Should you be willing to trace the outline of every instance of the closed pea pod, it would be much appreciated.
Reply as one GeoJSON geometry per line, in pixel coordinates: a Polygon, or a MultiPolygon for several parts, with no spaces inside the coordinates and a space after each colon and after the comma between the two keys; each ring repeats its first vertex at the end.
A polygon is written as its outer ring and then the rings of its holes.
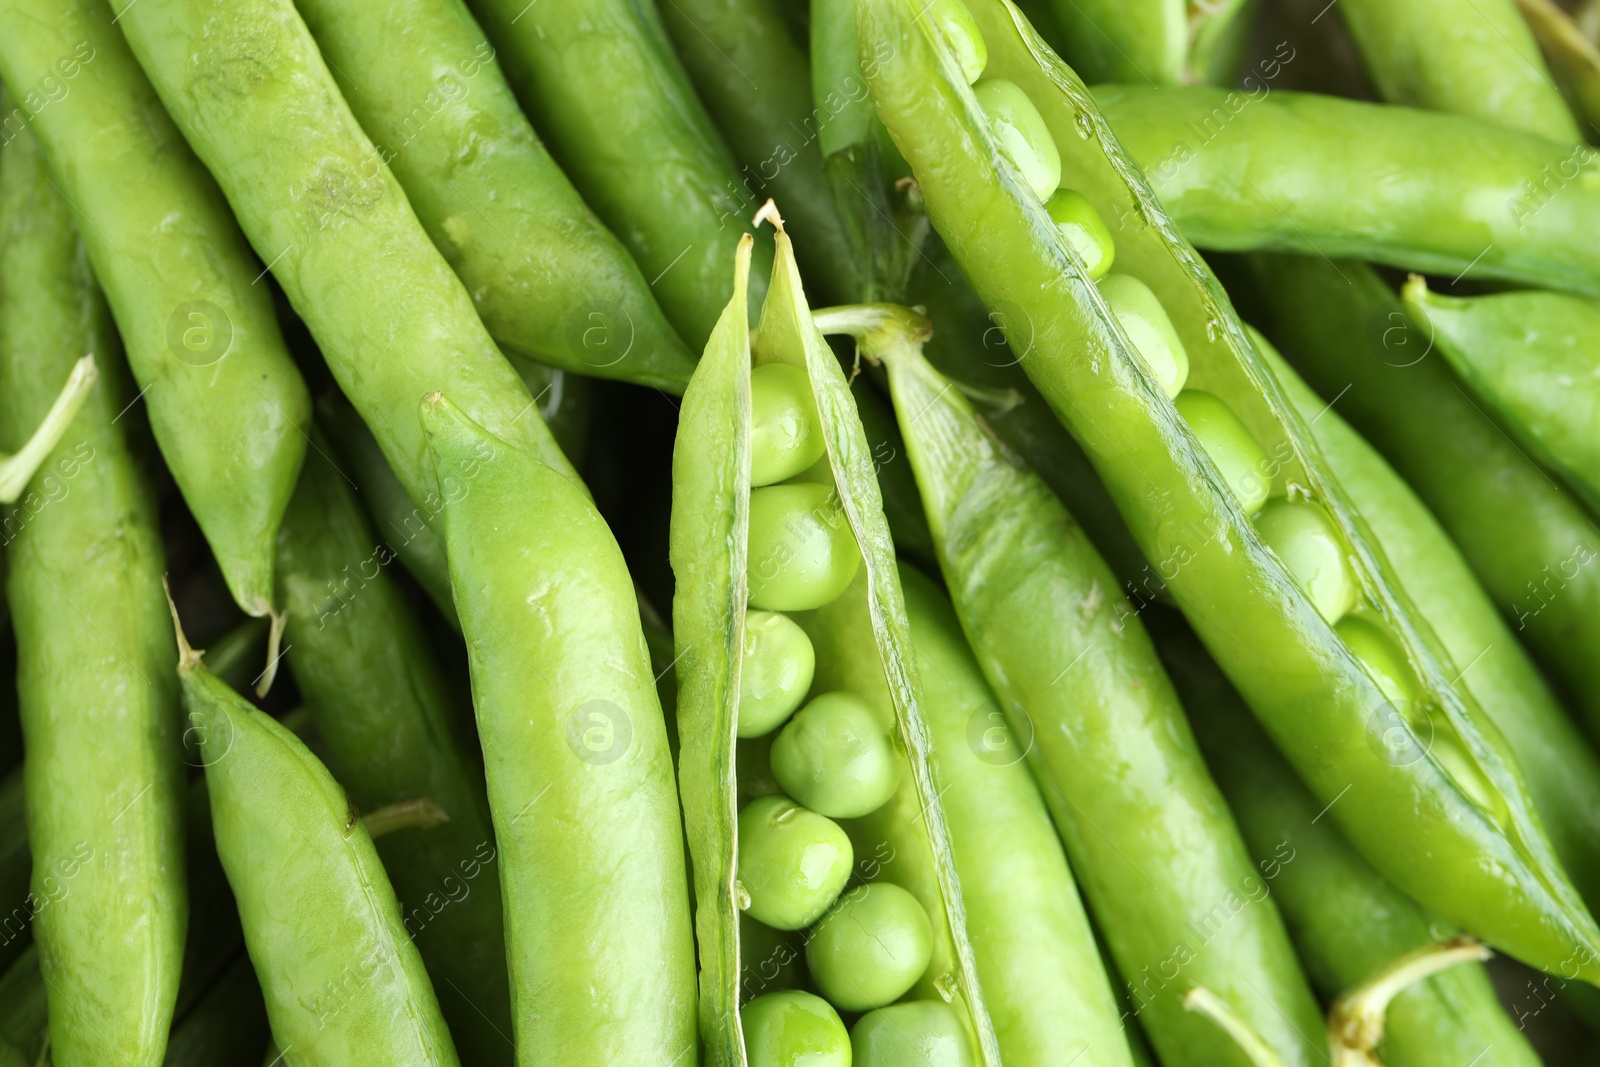
{"type": "Polygon", "coordinates": [[[146,402],[153,434],[240,607],[254,616],[272,612],[274,537],[304,455],[310,398],[284,346],[268,291],[255,285],[259,268],[216,188],[165,114],[101,2],[71,0],[41,12],[25,4],[5,5],[9,30],[0,46],[0,72],[13,87],[62,76],[73,104],[41,109],[28,121],[45,148],[61,192],[82,216],[85,245],[127,346],[128,361],[146,402]]]}
{"type": "Polygon", "coordinates": [[[308,459],[279,537],[279,590],[287,625],[288,662],[320,742],[319,753],[363,813],[424,797],[448,816],[441,826],[384,835],[375,846],[404,908],[404,927],[422,956],[458,1049],[474,1063],[511,1063],[513,1058],[499,875],[481,776],[463,743],[442,671],[420,622],[387,568],[394,566],[393,552],[373,538],[343,477],[324,455],[330,449],[318,434],[319,450],[308,459]]]}
{"type": "MultiPolygon", "coordinates": [[[[926,737],[906,648],[906,625],[868,445],[842,372],[811,320],[788,239],[779,225],[778,260],[757,332],[748,331],[744,298],[748,251],[736,266],[735,292],[686,394],[675,448],[672,559],[675,574],[674,633],[678,648],[681,789],[695,874],[701,966],[701,1017],[708,1062],[727,1064],[789,1062],[767,1057],[798,1054],[799,1045],[772,1044],[771,1013],[812,1002],[769,990],[783,968],[741,958],[761,945],[741,938],[742,914],[781,927],[802,927],[822,917],[853,871],[871,885],[888,867],[879,851],[847,837],[838,823],[775,792],[780,783],[766,779],[765,739],[738,744],[746,607],[805,612],[793,619],[809,629],[809,611],[851,601],[870,606],[864,644],[854,653],[872,664],[878,686],[888,669],[892,696],[872,719],[881,736],[893,731],[896,761],[907,760],[894,799],[858,823],[893,815],[907,848],[919,850],[917,891],[904,897],[943,951],[932,978],[919,972],[918,995],[956,997],[963,1028],[990,1063],[993,1047],[961,923],[961,911],[934,784],[926,762],[926,737]],[[755,439],[752,364],[793,366],[805,377],[827,462],[791,483],[750,489],[755,439]],[[840,566],[817,568],[812,558],[788,548],[791,529],[816,531],[840,566]],[[776,584],[797,594],[780,605],[760,598],[776,584]],[[741,985],[752,999],[741,1017],[741,985]],[[805,490],[786,501],[778,490],[805,490]],[[742,961],[753,973],[741,984],[742,961]]],[[[824,786],[815,795],[831,805],[838,782],[815,782],[813,758],[831,765],[845,754],[794,732],[779,778],[824,786]]],[[[827,1014],[828,1054],[848,1063],[848,1044],[834,1008],[819,1000],[827,1014]]],[[[822,692],[822,656],[811,655],[813,693],[822,692]]],[[[865,778],[875,791],[883,787],[882,767],[865,778]]],[[[873,739],[871,761],[884,755],[873,739]]]]}
{"type": "MultiPolygon", "coordinates": [[[[741,184],[737,165],[696,96],[672,48],[654,5],[617,0],[548,0],[531,9],[513,0],[474,0],[472,6],[485,26],[523,106],[580,193],[632,253],[671,322],[691,349],[703,347],[728,297],[727,266],[756,200],[741,184]]],[[[757,257],[768,263],[769,249],[757,257]]]]}
{"type": "Polygon", "coordinates": [[[457,611],[467,641],[476,716],[485,759],[506,919],[505,935],[519,1063],[666,1062],[694,1054],[693,948],[673,766],[632,585],[616,541],[582,490],[536,457],[494,436],[444,396],[432,394],[421,411],[444,505],[443,529],[457,611]]]}
{"type": "Polygon", "coordinates": [[[862,49],[886,41],[896,58],[880,66],[872,84],[875,105],[917,175],[931,218],[984,299],[1032,331],[1033,348],[1022,366],[1084,448],[1147,557],[1163,562],[1184,551],[1166,586],[1279,746],[1325,802],[1350,790],[1331,812],[1369,861],[1421,901],[1525,961],[1593,976],[1600,931],[1559,867],[1501,737],[1455,680],[1440,647],[1392,581],[1349,504],[1250,344],[1215,280],[1181,238],[1084,88],[1003,0],[970,4],[988,42],[989,74],[1018,83],[1040,109],[1079,189],[1116,228],[1118,268],[1141,278],[1160,299],[1189,354],[1189,387],[1219,397],[1261,445],[1270,462],[1260,473],[1276,494],[1294,493],[1328,510],[1367,605],[1393,631],[1426,698],[1421,710],[1464,760],[1410,746],[1393,752],[1382,743],[1386,697],[1259,537],[1195,434],[1134,356],[1128,340],[1083,278],[1046,213],[987,132],[985,121],[950,57],[901,0],[874,0],[861,6],[862,49]],[[1309,721],[1300,709],[1314,701],[1324,713],[1309,721]]]}
{"type": "Polygon", "coordinates": [[[1471,269],[1471,275],[1600,296],[1600,255],[1584,237],[1600,222],[1600,157],[1592,147],[1559,142],[1465,117],[1287,91],[1240,92],[1196,87],[1158,90],[1119,84],[1094,88],[1093,99],[1185,238],[1199,248],[1218,251],[1289,250],[1329,257],[1359,258],[1454,278],[1471,269]],[[1194,129],[1217,131],[1200,138],[1194,129]]]}
{"type": "Polygon", "coordinates": [[[118,4],[116,22],[180,130],[221,186],[242,227],[316,340],[332,374],[367,424],[414,503],[421,507],[437,490],[415,406],[430,389],[446,390],[472,418],[513,445],[533,451],[566,476],[576,480],[516,371],[497,350],[463,285],[434,246],[370,138],[362,131],[291,0],[255,0],[219,8],[203,0],[118,4]],[[287,124],[297,130],[293,138],[262,138],[258,132],[287,124]]]}
{"type": "Polygon", "coordinates": [[[461,0],[399,0],[383,3],[301,0],[297,6],[328,58],[345,76],[344,93],[356,115],[395,174],[431,238],[462,279],[490,333],[505,349],[579,373],[630,381],[681,393],[695,360],[666,321],[637,265],[618,241],[591,212],[538,139],[514,99],[487,41],[461,0]]]}
{"type": "Polygon", "coordinates": [[[178,668],[189,722],[200,738],[218,852],[237,901],[247,946],[264,994],[274,1039],[295,1064],[346,1064],[367,1056],[407,1063],[454,1065],[459,1062],[422,962],[402,922],[398,904],[369,835],[330,773],[287,728],[247,703],[205,668],[200,653],[187,647],[180,628],[178,668]]]}
{"type": "MultiPolygon", "coordinates": [[[[17,686],[26,753],[25,788],[33,887],[23,905],[29,913],[50,1009],[52,1054],[58,1064],[160,1063],[177,995],[188,913],[183,873],[182,756],[169,631],[159,627],[161,604],[155,595],[164,563],[153,495],[115,420],[133,394],[111,376],[98,381],[20,504],[4,515],[9,602],[18,650],[17,686]]],[[[51,188],[42,156],[31,134],[13,136],[0,156],[0,230],[6,237],[0,270],[0,445],[16,447],[50,407],[74,363],[88,351],[110,370],[119,359],[112,325],[72,227],[69,204],[51,188]]]]}

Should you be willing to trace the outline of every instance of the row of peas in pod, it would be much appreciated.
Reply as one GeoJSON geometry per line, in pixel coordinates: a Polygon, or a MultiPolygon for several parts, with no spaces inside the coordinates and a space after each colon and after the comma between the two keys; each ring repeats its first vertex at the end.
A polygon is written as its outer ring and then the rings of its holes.
{"type": "MultiPolygon", "coordinates": [[[[1062,159],[1045,120],[1022,87],[1006,79],[981,77],[988,53],[979,28],[960,0],[939,0],[937,22],[969,82],[1003,154],[1016,167],[1028,189],[1039,198],[1150,374],[1167,394],[1266,545],[1273,550],[1310,602],[1367,670],[1390,703],[1392,715],[1406,717],[1420,736],[1432,736],[1432,724],[1415,721],[1423,713],[1418,679],[1388,627],[1377,614],[1360,606],[1360,591],[1341,538],[1325,509],[1292,484],[1282,496],[1273,496],[1274,464],[1261,444],[1223,399],[1209,392],[1187,387],[1189,360],[1183,342],[1156,294],[1135,276],[1111,272],[1116,248],[1108,226],[1085,196],[1062,185],[1062,159]]],[[[1437,737],[1435,749],[1459,782],[1488,807],[1491,792],[1452,737],[1437,737]]],[[[1258,347],[1271,348],[1268,342],[1252,329],[1252,338],[1258,347]]]]}
{"type": "Polygon", "coordinates": [[[802,941],[806,974],[746,981],[742,1024],[750,1065],[789,1063],[801,1051],[815,1067],[893,1067],[909,1063],[964,1067],[971,1063],[967,1034],[954,1009],[939,999],[898,1002],[924,974],[933,955],[934,935],[929,916],[914,895],[889,881],[850,882],[858,868],[850,837],[838,821],[869,815],[889,801],[900,785],[904,761],[887,724],[867,701],[848,691],[811,692],[816,662],[812,641],[788,613],[818,609],[849,593],[861,556],[839,507],[807,375],[800,367],[772,362],[751,371],[751,485],[748,543],[749,598],[740,671],[737,736],[752,755],[764,750],[776,791],[748,800],[737,820],[741,942],[747,973],[761,970],[763,951],[802,941]],[[848,1031],[841,1016],[860,1013],[848,1031]]]}

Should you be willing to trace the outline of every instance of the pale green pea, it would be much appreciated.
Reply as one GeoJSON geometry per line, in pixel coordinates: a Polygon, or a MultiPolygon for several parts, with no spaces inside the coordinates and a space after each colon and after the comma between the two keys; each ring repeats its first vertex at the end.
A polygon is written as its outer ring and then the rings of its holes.
{"type": "Polygon", "coordinates": [[[741,664],[737,732],[740,738],[762,737],[779,727],[801,703],[811,684],[815,665],[815,655],[809,638],[797,624],[780,612],[750,611],[746,616],[741,664]]]}
{"type": "Polygon", "coordinates": [[[848,587],[860,563],[860,555],[833,487],[808,482],[759,488],[750,494],[748,543],[749,605],[771,611],[811,610],[831,602],[848,587]]]}
{"type": "Polygon", "coordinates": [[[1013,82],[997,78],[981,78],[973,84],[972,89],[987,117],[990,129],[1007,157],[1017,166],[1028,186],[1041,201],[1047,200],[1060,184],[1061,162],[1059,152],[1047,125],[1035,106],[1023,90],[1013,82]]]}
{"type": "Polygon", "coordinates": [[[814,982],[831,1003],[846,1011],[862,1011],[890,1004],[909,990],[926,969],[932,954],[932,928],[925,909],[910,892],[890,882],[876,882],[852,891],[819,925],[807,945],[806,958],[814,982]]]}
{"type": "Polygon", "coordinates": [[[891,799],[900,782],[901,760],[875,710],[859,697],[847,692],[829,692],[816,697],[802,709],[776,737],[770,756],[773,773],[785,791],[813,810],[833,818],[853,818],[867,815],[891,799]]]}
{"type": "Polygon", "coordinates": [[[836,1011],[825,1000],[806,992],[793,990],[771,993],[752,1000],[741,1009],[741,1024],[746,1044],[749,1067],[851,1067],[851,1040],[836,1011]]]}
{"type": "Polygon", "coordinates": [[[1102,279],[1111,268],[1115,254],[1115,243],[1103,219],[1093,205],[1080,192],[1062,187],[1046,203],[1046,210],[1057,226],[1061,234],[1083,261],[1091,279],[1102,279]]]}
{"type": "Polygon", "coordinates": [[[1356,600],[1357,588],[1341,539],[1324,509],[1315,503],[1278,500],[1267,505],[1255,520],[1256,529],[1263,541],[1274,551],[1305,594],[1326,621],[1334,624],[1350,611],[1356,600]]]}
{"type": "Polygon", "coordinates": [[[770,363],[753,368],[750,380],[752,419],[751,448],[751,482],[753,486],[763,486],[783,481],[802,472],[824,456],[825,447],[808,376],[803,368],[784,363],[770,363]]]}
{"type": "Polygon", "coordinates": [[[1189,361],[1185,347],[1160,301],[1143,281],[1126,274],[1109,274],[1097,282],[1097,286],[1119,324],[1169,397],[1176,397],[1183,388],[1189,374],[1189,361]]]}
{"type": "Polygon", "coordinates": [[[853,850],[845,832],[833,820],[808,810],[782,795],[767,795],[751,801],[738,814],[738,879],[749,898],[748,915],[778,930],[793,930],[809,925],[828,910],[848,880],[853,860],[853,850]]]}
{"type": "Polygon", "coordinates": [[[973,1060],[966,1032],[954,1010],[945,1002],[933,1000],[914,1000],[871,1011],[857,1021],[851,1031],[853,1067],[971,1067],[973,1060]]]}
{"type": "Polygon", "coordinates": [[[1215,465],[1247,515],[1254,515],[1266,501],[1270,491],[1270,483],[1260,472],[1267,459],[1264,450],[1225,402],[1211,394],[1197,390],[1184,390],[1173,399],[1177,409],[1196,436],[1205,452],[1215,465]]]}

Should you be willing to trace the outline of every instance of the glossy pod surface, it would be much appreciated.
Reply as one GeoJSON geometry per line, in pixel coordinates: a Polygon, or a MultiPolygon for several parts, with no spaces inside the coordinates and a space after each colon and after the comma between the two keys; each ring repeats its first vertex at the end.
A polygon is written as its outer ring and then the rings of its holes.
{"type": "MultiPolygon", "coordinates": [[[[17,685],[26,751],[25,790],[33,884],[26,900],[7,903],[8,922],[19,904],[32,916],[40,969],[48,985],[53,1061],[66,1067],[119,1063],[155,1067],[162,1059],[179,983],[187,917],[182,818],[183,753],[171,634],[159,595],[164,561],[153,491],[116,418],[135,391],[110,374],[100,380],[18,505],[6,508],[7,594],[18,650],[17,685]]],[[[50,187],[43,158],[31,134],[11,138],[0,157],[0,443],[16,448],[50,405],[74,362],[88,352],[112,371],[118,358],[114,329],[72,225],[70,206],[50,187]]]]}
{"type": "Polygon", "coordinates": [[[875,105],[916,174],[932,221],[990,307],[1008,313],[1007,333],[1032,345],[1023,367],[1086,451],[1147,557],[1173,574],[1166,586],[1280,747],[1325,802],[1351,789],[1333,813],[1369,861],[1418,898],[1502,948],[1539,965],[1600,976],[1600,931],[1559,868],[1502,740],[1454,679],[1441,650],[1388,579],[1349,504],[1249,343],[1215,281],[1180,237],[1086,91],[1002,0],[971,5],[988,42],[989,74],[1021,84],[1044,115],[1074,183],[1116,229],[1119,268],[1140,277],[1162,301],[1190,356],[1190,387],[1223,396],[1273,462],[1260,473],[1280,492],[1295,491],[1329,510],[1365,596],[1398,633],[1411,667],[1422,675],[1430,721],[1459,741],[1452,764],[1431,750],[1415,760],[1389,758],[1375,724],[1389,705],[1378,684],[1304,597],[1226,490],[1196,438],[1132,352],[1044,210],[1000,154],[954,64],[901,0],[873,0],[860,6],[863,50],[885,42],[893,56],[871,80],[875,105]],[[1324,712],[1309,722],[1301,710],[1312,703],[1324,712]]]}
{"type": "Polygon", "coordinates": [[[73,105],[7,110],[8,131],[24,115],[49,157],[54,183],[83,219],[84,240],[99,283],[104,287],[162,455],[207,538],[237,603],[250,614],[266,614],[272,603],[274,538],[305,452],[310,397],[285,348],[268,289],[253,283],[262,272],[214,181],[184,142],[128,48],[105,2],[70,0],[43,9],[20,0],[0,5],[8,28],[0,43],[0,72],[12,87],[58,84],[73,105]]]}

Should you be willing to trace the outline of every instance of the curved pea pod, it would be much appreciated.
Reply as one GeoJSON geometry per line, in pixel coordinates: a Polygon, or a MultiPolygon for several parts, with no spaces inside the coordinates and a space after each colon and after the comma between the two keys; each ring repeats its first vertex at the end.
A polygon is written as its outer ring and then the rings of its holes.
{"type": "MultiPolygon", "coordinates": [[[[7,923],[30,918],[51,1006],[53,1056],[58,1064],[159,1064],[177,997],[188,910],[183,874],[182,753],[170,638],[157,596],[164,555],[153,494],[115,419],[134,395],[109,374],[99,380],[19,502],[0,516],[8,563],[7,592],[18,652],[17,687],[26,750],[25,797],[32,863],[31,890],[24,900],[7,902],[7,923]]],[[[7,238],[0,260],[0,447],[17,447],[55,401],[62,380],[87,351],[112,373],[119,363],[113,327],[72,224],[69,204],[52,188],[39,147],[30,134],[12,137],[0,155],[0,230],[7,238]]]]}
{"type": "MultiPolygon", "coordinates": [[[[1355,853],[1256,725],[1232,688],[1181,623],[1158,608],[1150,623],[1164,661],[1185,701],[1201,744],[1261,870],[1261,879],[1283,914],[1311,978],[1330,1003],[1407,953],[1450,937],[1451,930],[1388,883],[1355,853]]],[[[1475,1060],[1483,1067],[1532,1067],[1541,1060],[1499,1002],[1482,965],[1455,966],[1402,993],[1388,1008],[1380,1060],[1391,1067],[1450,1067],[1475,1060]]]]}
{"type": "MultiPolygon", "coordinates": [[[[807,278],[828,300],[845,301],[853,295],[851,250],[824,175],[821,131],[832,123],[832,113],[813,109],[812,78],[805,53],[783,22],[780,7],[763,0],[682,0],[659,6],[660,15],[692,82],[740,164],[738,179],[743,195],[773,199],[784,208],[787,224],[804,238],[795,251],[807,278]]],[[[865,84],[858,79],[843,91],[865,101],[865,84]]],[[[809,18],[815,27],[821,5],[813,5],[809,18]]]]}
{"type": "Polygon", "coordinates": [[[1088,282],[1084,268],[988,131],[956,66],[903,0],[872,0],[861,7],[862,47],[886,41],[894,57],[871,80],[875,105],[917,175],[931,219],[991,310],[1007,311],[1012,335],[1027,329],[1032,345],[1023,367],[1088,455],[1144,553],[1161,572],[1174,599],[1295,768],[1332,812],[1364,857],[1406,892],[1474,934],[1527,962],[1589,980],[1600,979],[1600,931],[1559,866],[1504,741],[1456,680],[1456,669],[1394,582],[1354,509],[1251,344],[1216,281],[1178,232],[1086,90],[1003,0],[971,4],[988,43],[990,70],[1028,91],[1066,157],[1064,172],[1114,229],[1118,269],[1138,277],[1159,297],[1188,352],[1191,386],[1170,401],[1088,282]],[[1292,486],[1295,502],[1321,509],[1324,547],[1354,586],[1355,610],[1380,620],[1411,687],[1397,703],[1320,612],[1249,520],[1245,497],[1287,499],[1292,486]],[[1182,415],[1188,397],[1230,414],[1225,435],[1208,439],[1225,462],[1214,460],[1182,415]]]}
{"type": "Polygon", "coordinates": [[[1577,117],[1591,129],[1600,117],[1600,50],[1567,12],[1550,0],[1516,0],[1516,6],[1527,21],[1548,63],[1557,84],[1577,117]]]}
{"type": "Polygon", "coordinates": [[[467,751],[440,665],[418,618],[390,572],[396,555],[373,536],[344,478],[324,455],[329,448],[319,433],[279,536],[279,598],[287,617],[288,663],[321,744],[319,753],[361,812],[425,797],[442,809],[449,820],[426,830],[383,834],[376,847],[404,910],[403,921],[429,972],[458,1049],[473,1063],[511,1063],[514,1054],[495,840],[479,773],[467,751]]]}
{"type": "Polygon", "coordinates": [[[867,440],[839,363],[812,321],[787,235],[778,224],[776,265],[757,331],[748,331],[744,279],[749,263],[748,245],[741,246],[731,301],[685,395],[674,456],[671,559],[677,584],[673,610],[679,685],[680,785],[695,879],[701,966],[701,1025],[708,1063],[743,1065],[747,1061],[739,1015],[741,889],[736,870],[738,810],[765,760],[746,759],[736,741],[746,609],[750,599],[750,563],[752,415],[750,379],[752,364],[784,363],[804,370],[817,410],[839,512],[865,562],[855,579],[867,606],[870,647],[858,653],[872,659],[893,708],[893,731],[910,761],[898,794],[923,820],[906,828],[927,852],[921,901],[934,919],[936,939],[949,948],[940,997],[957,997],[985,1064],[998,1063],[993,1032],[982,1002],[940,799],[928,760],[931,748],[892,549],[867,440]]]}
{"type": "MultiPolygon", "coordinates": [[[[1022,757],[1030,740],[1012,732],[967,643],[948,598],[927,578],[904,564],[899,570],[924,699],[922,705],[934,746],[956,870],[960,880],[969,936],[1003,1061],[1015,1067],[1063,1062],[1128,1067],[1131,1063],[1114,994],[1045,803],[1022,757]]],[[[872,652],[871,625],[862,597],[849,596],[800,618],[818,649],[817,689],[862,692],[886,719],[893,712],[880,663],[872,652]]],[[[881,812],[847,824],[860,856],[882,866],[882,876],[927,900],[936,899],[929,851],[925,848],[914,792],[904,783],[899,797],[881,812]]],[[[936,983],[951,965],[950,948],[937,946],[924,995],[937,995],[936,983]]]]}
{"type": "Polygon", "coordinates": [[[1537,811],[1566,870],[1587,902],[1600,902],[1600,761],[1497,611],[1460,552],[1418,496],[1365,440],[1301,381],[1264,338],[1255,334],[1257,347],[1312,432],[1324,457],[1373,533],[1404,588],[1460,670],[1460,680],[1501,731],[1519,763],[1537,811]]]}
{"type": "Polygon", "coordinates": [[[982,428],[966,400],[888,325],[866,339],[866,351],[888,362],[891,388],[955,610],[1015,734],[1031,741],[1029,756],[1073,865],[1146,1030],[1169,1065],[1233,1062],[1238,1052],[1209,1022],[1184,1010],[1182,996],[1200,985],[1225,998],[1289,1065],[1316,1063],[1319,1015],[1288,938],[1203,760],[1137,614],[1116,591],[1116,580],[1069,514],[1038,476],[1014,465],[982,428]]]}
{"type": "Polygon", "coordinates": [[[1214,4],[1192,5],[1173,0],[1135,0],[1127,3],[1062,0],[1026,0],[1018,5],[1049,43],[1088,81],[1173,85],[1197,82],[1223,84],[1234,82],[1258,4],[1252,0],[1228,0],[1214,4]]]}
{"type": "Polygon", "coordinates": [[[1590,146],[1565,144],[1471,118],[1278,90],[1260,82],[1251,93],[1197,87],[1153,90],[1134,86],[1098,86],[1092,97],[1184,237],[1202,249],[1228,251],[1271,249],[1363,259],[1450,277],[1489,278],[1600,296],[1600,252],[1582,236],[1600,227],[1600,154],[1590,146]]]}
{"type": "Polygon", "coordinates": [[[347,1064],[365,1059],[454,1066],[459,1062],[420,957],[403,922],[394,893],[368,833],[330,773],[290,730],[248,703],[204,667],[202,654],[188,647],[179,628],[178,673],[190,727],[199,735],[218,853],[237,902],[247,948],[261,984],[275,1041],[301,1064],[347,1064]]]}
{"type": "Polygon", "coordinates": [[[274,537],[303,459],[309,408],[308,392],[284,345],[268,290],[252,284],[261,271],[211,178],[182,141],[102,3],[71,0],[43,12],[23,2],[0,5],[10,29],[0,44],[0,71],[12,87],[34,87],[27,110],[7,108],[9,129],[28,124],[43,144],[60,190],[82,217],[85,246],[127,347],[127,356],[164,459],[204,533],[238,606],[254,616],[272,613],[274,537]],[[45,91],[72,95],[72,107],[42,107],[45,91]]]}
{"type": "Polygon", "coordinates": [[[1431,292],[1423,278],[1414,276],[1402,289],[1402,299],[1412,320],[1500,424],[1518,443],[1564,480],[1574,494],[1586,503],[1592,514],[1600,515],[1600,389],[1600,303],[1589,299],[1539,291],[1513,292],[1458,299],[1431,292]]]}
{"type": "MultiPolygon", "coordinates": [[[[531,9],[518,0],[473,0],[472,6],[486,28],[524,109],[577,189],[633,255],[673,325],[692,350],[704,345],[729,295],[726,267],[758,201],[742,184],[738,165],[699,101],[673,50],[654,5],[622,0],[546,0],[531,9]]],[[[762,263],[771,252],[763,243],[762,263]]]]}
{"type": "Polygon", "coordinates": [[[562,474],[477,425],[445,396],[432,394],[420,411],[445,504],[443,530],[458,614],[468,646],[473,694],[498,851],[518,1064],[690,1062],[694,1055],[694,961],[683,844],[671,758],[631,579],[617,544],[587,496],[562,474]]]}
{"type": "Polygon", "coordinates": [[[372,140],[363,132],[292,0],[254,0],[217,7],[204,0],[119,3],[114,19],[174,121],[221,188],[245,233],[311,332],[331,372],[375,436],[410,497],[419,507],[437,487],[415,406],[429,390],[445,390],[477,421],[515,446],[530,449],[573,481],[578,478],[535,409],[526,386],[489,336],[466,289],[434,245],[372,140]],[[294,137],[263,137],[261,130],[293,128],[294,137]]]}
{"type": "Polygon", "coordinates": [[[1356,0],[1338,9],[1382,98],[1391,103],[1463,115],[1567,144],[1577,144],[1584,139],[1540,55],[1533,32],[1518,10],[1519,0],[1491,0],[1475,4],[1470,18],[1463,18],[1461,9],[1445,0],[1423,0],[1403,5],[1384,4],[1379,0],[1356,0]]]}
{"type": "Polygon", "coordinates": [[[539,140],[511,93],[490,46],[462,0],[424,0],[379,4],[328,0],[308,0],[296,6],[332,64],[344,74],[343,94],[402,186],[431,238],[465,284],[489,332],[503,348],[577,373],[624,380],[681,394],[695,360],[667,322],[638,267],[621,244],[589,209],[539,140]]]}
{"type": "Polygon", "coordinates": [[[1258,302],[1263,325],[1325,401],[1337,398],[1337,409],[1377,449],[1416,492],[1466,558],[1511,629],[1554,676],[1568,701],[1592,727],[1600,723],[1600,565],[1600,539],[1585,508],[1519,450],[1468,394],[1423,332],[1411,326],[1401,301],[1371,269],[1360,263],[1262,254],[1245,258],[1246,279],[1233,283],[1242,296],[1248,290],[1258,302]]]}

